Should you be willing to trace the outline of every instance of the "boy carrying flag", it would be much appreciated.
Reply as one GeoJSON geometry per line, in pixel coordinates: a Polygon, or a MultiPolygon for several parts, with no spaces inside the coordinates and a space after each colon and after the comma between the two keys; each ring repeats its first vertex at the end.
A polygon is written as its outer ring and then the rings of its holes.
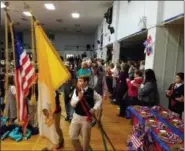
{"type": "Polygon", "coordinates": [[[92,115],[100,108],[102,101],[102,97],[95,91],[92,88],[88,87],[89,77],[89,75],[84,72],[79,75],[77,83],[77,88],[76,88],[72,97],[71,104],[75,111],[73,117],[70,127],[70,138],[71,136],[73,146],[76,151],[87,151],[89,147],[91,134],[91,130],[92,126],[91,127],[92,119],[92,115]],[[81,146],[81,144],[79,140],[79,135],[81,134],[83,142],[81,146]]]}

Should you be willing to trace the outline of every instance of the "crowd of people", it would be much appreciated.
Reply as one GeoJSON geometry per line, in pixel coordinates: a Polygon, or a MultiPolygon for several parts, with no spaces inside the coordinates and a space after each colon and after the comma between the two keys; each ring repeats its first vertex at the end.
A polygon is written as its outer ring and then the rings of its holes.
{"type": "MultiPolygon", "coordinates": [[[[95,125],[97,121],[89,115],[96,113],[97,120],[101,121],[101,118],[103,110],[103,101],[109,100],[112,104],[120,106],[118,116],[122,117],[126,117],[126,108],[131,105],[138,105],[151,107],[159,104],[159,95],[157,87],[157,80],[154,71],[151,69],[145,69],[145,61],[126,61],[128,62],[120,61],[115,64],[106,62],[101,59],[91,58],[86,58],[78,59],[70,58],[64,62],[72,77],[65,83],[64,83],[60,89],[56,91],[56,114],[61,114],[61,109],[59,101],[59,97],[61,90],[63,93],[66,112],[66,116],[65,120],[71,122],[70,127],[70,135],[73,144],[76,150],[88,150],[90,138],[91,127],[95,125]],[[82,147],[79,138],[79,134],[82,134],[83,142],[82,147]]],[[[177,73],[174,82],[170,85],[169,89],[164,92],[169,99],[169,109],[177,114],[181,117],[184,110],[184,73],[177,73]]],[[[5,108],[10,125],[16,118],[15,88],[15,85],[13,79],[13,74],[9,75],[9,80],[8,95],[6,104],[4,106],[4,88],[1,83],[0,95],[1,107],[1,114],[5,108]]],[[[55,124],[57,132],[60,137],[60,142],[57,148],[63,147],[64,141],[62,131],[60,127],[60,117],[56,116],[55,124]]],[[[28,97],[28,103],[32,98],[28,97]]],[[[37,94],[38,98],[38,90],[36,88],[37,94]]],[[[30,109],[29,113],[32,113],[30,109]]],[[[1,75],[3,77],[2,72],[1,75]]]]}

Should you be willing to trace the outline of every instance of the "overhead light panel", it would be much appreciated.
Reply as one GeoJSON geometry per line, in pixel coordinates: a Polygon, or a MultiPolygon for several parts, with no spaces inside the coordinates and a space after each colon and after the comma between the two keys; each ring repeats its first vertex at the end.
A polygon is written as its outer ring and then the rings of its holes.
{"type": "Polygon", "coordinates": [[[72,17],[75,18],[79,18],[80,16],[80,14],[78,13],[72,13],[72,17]]]}
{"type": "Polygon", "coordinates": [[[46,3],[48,4],[44,4],[45,8],[49,10],[55,10],[55,6],[51,3],[46,3]]]}
{"type": "Polygon", "coordinates": [[[25,11],[22,13],[26,16],[32,16],[32,15],[29,11],[25,11]]]}
{"type": "Polygon", "coordinates": [[[5,8],[6,6],[2,1],[1,4],[1,8],[5,8]]]}

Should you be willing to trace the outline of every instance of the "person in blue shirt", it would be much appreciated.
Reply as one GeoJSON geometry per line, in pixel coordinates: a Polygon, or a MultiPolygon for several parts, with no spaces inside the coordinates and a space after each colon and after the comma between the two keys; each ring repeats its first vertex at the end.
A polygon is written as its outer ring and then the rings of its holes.
{"type": "Polygon", "coordinates": [[[82,74],[82,73],[88,76],[92,75],[91,74],[91,70],[92,69],[88,68],[88,66],[86,62],[82,62],[81,66],[81,70],[80,68],[77,73],[77,77],[80,77],[78,76],[82,74]]]}

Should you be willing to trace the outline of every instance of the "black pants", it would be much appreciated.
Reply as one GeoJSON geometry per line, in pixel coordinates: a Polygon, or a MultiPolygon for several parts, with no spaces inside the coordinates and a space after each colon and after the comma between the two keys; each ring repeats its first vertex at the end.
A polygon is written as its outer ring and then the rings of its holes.
{"type": "Polygon", "coordinates": [[[64,96],[65,107],[67,118],[72,119],[73,114],[74,110],[71,106],[70,102],[71,98],[67,96],[65,98],[64,96]]]}
{"type": "Polygon", "coordinates": [[[134,101],[133,99],[132,105],[135,105],[144,106],[152,107],[159,104],[156,103],[153,103],[145,102],[141,100],[138,100],[137,97],[134,101]]]}
{"type": "Polygon", "coordinates": [[[113,81],[112,77],[108,76],[107,75],[106,80],[107,86],[110,93],[113,94],[113,81]]]}
{"type": "MultiPolygon", "coordinates": [[[[116,99],[116,87],[111,88],[114,89],[112,91],[112,95],[111,99],[116,99]]],[[[117,102],[116,100],[116,104],[120,104],[117,102]]]]}
{"type": "Polygon", "coordinates": [[[125,115],[126,105],[125,100],[121,99],[123,100],[121,100],[119,106],[120,104],[120,111],[119,115],[123,117],[125,117],[125,115]]]}
{"type": "Polygon", "coordinates": [[[4,112],[5,106],[5,104],[1,104],[0,107],[1,112],[4,112]]]}
{"type": "Polygon", "coordinates": [[[180,115],[179,116],[181,119],[182,117],[182,113],[184,110],[184,103],[175,102],[177,103],[173,106],[171,106],[171,100],[169,103],[168,109],[180,115]]]}
{"type": "Polygon", "coordinates": [[[123,116],[124,118],[127,107],[131,106],[132,105],[142,105],[142,101],[141,103],[137,98],[138,97],[131,97],[127,95],[120,103],[120,116],[123,116]]]}

